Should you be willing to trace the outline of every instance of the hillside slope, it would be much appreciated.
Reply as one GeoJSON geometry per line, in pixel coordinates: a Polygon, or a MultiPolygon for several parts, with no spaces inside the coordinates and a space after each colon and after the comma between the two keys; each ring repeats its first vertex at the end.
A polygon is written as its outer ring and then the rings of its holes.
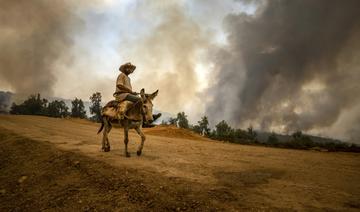
{"type": "Polygon", "coordinates": [[[0,115],[0,157],[2,174],[0,178],[0,210],[8,210],[16,207],[21,210],[62,208],[68,210],[106,210],[139,211],[147,209],[156,211],[171,210],[197,210],[201,211],[213,209],[221,211],[246,209],[261,210],[334,210],[358,211],[360,207],[360,155],[349,153],[331,153],[291,150],[231,144],[212,141],[170,128],[156,128],[144,130],[147,136],[142,157],[137,157],[135,152],[140,139],[135,132],[131,132],[129,148],[132,158],[124,158],[123,153],[123,136],[122,129],[114,129],[110,134],[111,152],[105,153],[100,151],[101,135],[96,134],[99,124],[73,119],[61,119],[33,116],[20,116],[0,115]]]}
{"type": "Polygon", "coordinates": [[[145,128],[144,131],[147,135],[152,135],[165,137],[174,138],[188,139],[197,140],[210,140],[206,138],[201,136],[200,135],[195,133],[190,130],[179,128],[173,125],[163,126],[165,125],[161,125],[151,128],[145,128]]]}

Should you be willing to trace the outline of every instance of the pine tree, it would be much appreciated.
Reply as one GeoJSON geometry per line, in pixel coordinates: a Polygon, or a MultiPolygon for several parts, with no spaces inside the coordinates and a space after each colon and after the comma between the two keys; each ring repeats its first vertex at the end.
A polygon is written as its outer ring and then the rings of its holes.
{"type": "Polygon", "coordinates": [[[82,118],[86,118],[86,113],[83,101],[80,99],[75,98],[71,103],[72,103],[71,116],[74,117],[82,118]]]}
{"type": "Polygon", "coordinates": [[[207,116],[203,116],[199,122],[198,120],[199,129],[200,127],[200,132],[202,135],[206,135],[206,136],[210,134],[209,122],[207,116]]]}
{"type": "Polygon", "coordinates": [[[90,112],[90,114],[95,114],[90,118],[93,120],[97,122],[100,122],[101,120],[101,109],[102,111],[101,103],[101,99],[102,97],[100,92],[96,92],[95,94],[94,92],[92,96],[90,96],[91,104],[90,108],[89,106],[90,112]]]}
{"type": "Polygon", "coordinates": [[[52,117],[65,117],[69,115],[68,108],[65,103],[65,102],[61,100],[59,102],[58,100],[54,100],[48,104],[47,110],[47,114],[52,117]]]}
{"type": "Polygon", "coordinates": [[[178,124],[180,128],[183,128],[188,129],[189,127],[189,125],[186,114],[183,112],[179,112],[177,115],[178,124]]]}

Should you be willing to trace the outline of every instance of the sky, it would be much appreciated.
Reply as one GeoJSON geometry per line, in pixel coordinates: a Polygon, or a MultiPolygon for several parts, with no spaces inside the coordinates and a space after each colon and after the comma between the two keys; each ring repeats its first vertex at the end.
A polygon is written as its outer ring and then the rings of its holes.
{"type": "MultiPolygon", "coordinates": [[[[78,97],[86,99],[95,91],[101,91],[104,101],[110,100],[115,89],[115,81],[119,73],[118,69],[120,65],[126,62],[131,62],[137,66],[136,72],[131,76],[134,89],[139,90],[144,87],[150,92],[160,89],[155,84],[165,84],[160,88],[161,98],[157,103],[157,109],[175,114],[183,110],[189,115],[189,119],[194,122],[204,113],[205,107],[204,103],[199,96],[209,85],[208,81],[211,74],[211,63],[207,59],[207,49],[209,45],[224,45],[227,37],[222,29],[222,21],[228,13],[253,12],[254,9],[240,2],[226,1],[159,1],[107,0],[105,1],[89,1],[75,5],[70,1],[65,1],[64,5],[72,14],[71,20],[63,20],[62,24],[73,27],[72,31],[64,30],[71,41],[61,55],[52,59],[51,70],[46,70],[42,72],[52,72],[45,77],[53,78],[45,88],[29,85],[30,89],[26,88],[19,88],[4,77],[1,81],[0,89],[24,94],[25,96],[33,92],[40,92],[46,95],[68,98],[78,97]],[[182,86],[190,82],[190,90],[183,92],[182,86]],[[177,37],[182,41],[171,41],[177,37]],[[183,45],[187,45],[188,49],[182,49],[183,45]],[[168,80],[168,84],[158,82],[168,80]],[[75,20],[80,23],[67,23],[75,20]],[[157,33],[162,26],[163,32],[157,33]],[[217,8],[216,12],[212,11],[215,6],[217,8]],[[171,97],[178,96],[176,100],[171,97]],[[184,60],[184,67],[175,67],[182,66],[184,60]],[[175,42],[180,44],[176,46],[175,42]],[[181,71],[184,73],[175,73],[181,71]]],[[[13,1],[13,7],[27,7],[23,1],[13,1]]],[[[33,7],[40,5],[51,7],[44,1],[34,1],[33,7]]],[[[29,81],[36,81],[36,76],[29,76],[29,81]]],[[[63,18],[55,16],[53,22],[63,18]]],[[[19,69],[17,75],[27,71],[19,69]]],[[[43,14],[44,18],[50,14],[43,14]]],[[[60,5],[60,1],[55,1],[60,5]]],[[[49,45],[53,44],[50,40],[49,45]]]]}
{"type": "Polygon", "coordinates": [[[360,101],[356,94],[359,90],[359,44],[356,38],[360,31],[360,15],[354,10],[359,6],[359,1],[351,0],[342,3],[334,0],[305,1],[229,0],[169,0],[165,1],[133,0],[47,1],[1,0],[0,17],[0,46],[3,51],[0,55],[0,90],[15,92],[22,97],[39,92],[44,95],[71,99],[76,97],[87,100],[93,92],[101,92],[104,102],[112,99],[119,66],[129,61],[138,67],[131,77],[134,90],[144,89],[150,93],[159,89],[159,94],[155,102],[156,109],[174,114],[184,110],[192,124],[204,115],[208,115],[212,126],[224,119],[235,127],[247,128],[250,124],[257,129],[287,133],[300,130],[318,135],[335,137],[355,141],[359,140],[360,118],[360,101]]]}

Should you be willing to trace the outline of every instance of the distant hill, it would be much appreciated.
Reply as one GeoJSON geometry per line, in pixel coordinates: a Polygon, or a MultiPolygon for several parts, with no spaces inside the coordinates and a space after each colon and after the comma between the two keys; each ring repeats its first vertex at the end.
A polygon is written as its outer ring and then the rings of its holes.
{"type": "Polygon", "coordinates": [[[145,128],[143,129],[145,134],[152,135],[167,137],[174,138],[188,139],[197,140],[211,140],[209,139],[204,137],[188,129],[179,128],[173,125],[161,125],[151,128],[145,128]]]}

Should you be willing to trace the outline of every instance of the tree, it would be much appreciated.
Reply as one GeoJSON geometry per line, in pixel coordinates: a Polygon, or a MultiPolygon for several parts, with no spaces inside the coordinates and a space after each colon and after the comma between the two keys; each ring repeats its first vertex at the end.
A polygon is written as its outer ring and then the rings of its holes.
{"type": "Polygon", "coordinates": [[[14,115],[23,114],[19,111],[21,111],[20,106],[21,105],[17,105],[17,104],[13,102],[10,108],[10,114],[16,114],[14,115]]]}
{"type": "Polygon", "coordinates": [[[216,136],[219,138],[224,139],[229,139],[231,135],[232,131],[232,129],[227,123],[225,120],[222,120],[222,121],[218,123],[215,127],[216,136]]]}
{"type": "Polygon", "coordinates": [[[180,128],[184,128],[187,129],[189,128],[189,124],[187,118],[187,117],[184,112],[179,112],[177,115],[178,124],[180,128]]]}
{"type": "Polygon", "coordinates": [[[199,125],[195,125],[190,128],[195,132],[199,134],[202,134],[202,130],[200,126],[199,125]]]}
{"type": "Polygon", "coordinates": [[[82,100],[80,99],[75,98],[71,103],[72,103],[71,116],[74,117],[82,118],[86,118],[86,112],[84,108],[85,108],[82,100]]]}
{"type": "Polygon", "coordinates": [[[24,102],[19,105],[18,105],[15,103],[12,104],[10,112],[12,114],[34,115],[46,115],[46,111],[47,107],[46,107],[48,100],[46,99],[41,99],[40,94],[36,94],[38,95],[30,95],[24,102]]]}
{"type": "Polygon", "coordinates": [[[69,115],[68,108],[65,103],[65,102],[61,100],[59,102],[58,100],[54,100],[48,104],[47,110],[47,114],[52,117],[65,117],[69,115]]]}
{"type": "Polygon", "coordinates": [[[168,125],[169,123],[167,121],[163,120],[161,121],[161,125],[168,125]]]}
{"type": "Polygon", "coordinates": [[[292,136],[294,140],[300,140],[302,137],[303,136],[302,131],[297,131],[293,133],[292,136]]]}
{"type": "Polygon", "coordinates": [[[200,134],[208,136],[210,133],[209,122],[207,116],[203,116],[199,122],[198,120],[198,125],[200,129],[200,134]]]}
{"type": "Polygon", "coordinates": [[[254,131],[252,126],[250,125],[247,130],[248,130],[247,133],[249,137],[250,140],[256,141],[257,133],[254,131]]]}
{"type": "Polygon", "coordinates": [[[176,125],[178,120],[179,119],[170,117],[168,122],[169,122],[170,125],[176,125]]]}
{"type": "Polygon", "coordinates": [[[240,129],[235,129],[234,132],[234,138],[235,138],[237,143],[247,143],[246,140],[248,139],[248,135],[247,131],[240,129]]]}
{"type": "Polygon", "coordinates": [[[269,136],[267,142],[269,145],[273,145],[274,146],[278,145],[279,141],[275,133],[273,131],[269,136]]]}
{"type": "Polygon", "coordinates": [[[311,138],[309,136],[305,135],[300,131],[297,131],[292,134],[293,139],[292,142],[289,143],[292,148],[306,149],[315,145],[311,138]]]}
{"type": "Polygon", "coordinates": [[[90,114],[95,114],[90,118],[93,120],[97,122],[100,122],[101,120],[101,109],[102,111],[101,102],[101,97],[102,99],[100,92],[96,92],[95,94],[94,92],[92,96],[90,96],[91,104],[90,108],[89,106],[90,112],[90,114]]]}

